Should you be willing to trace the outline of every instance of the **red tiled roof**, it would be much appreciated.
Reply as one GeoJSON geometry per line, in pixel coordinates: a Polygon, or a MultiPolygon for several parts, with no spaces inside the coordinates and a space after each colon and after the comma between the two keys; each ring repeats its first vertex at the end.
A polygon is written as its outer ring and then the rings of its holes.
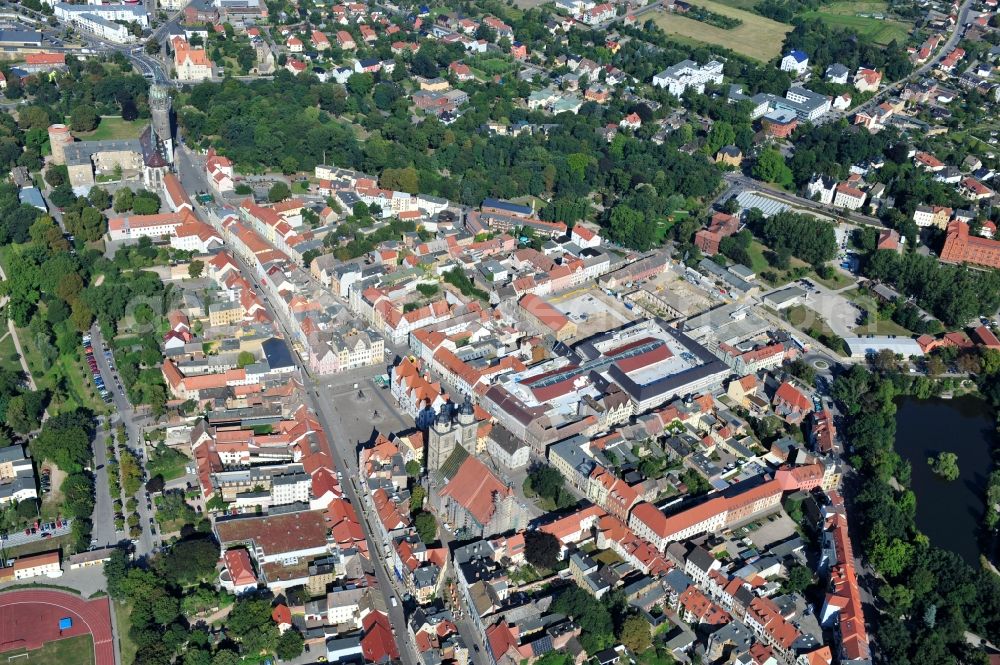
{"type": "Polygon", "coordinates": [[[292,620],[292,615],[290,610],[285,604],[277,604],[272,611],[272,618],[278,625],[287,624],[291,624],[292,620]]]}
{"type": "Polygon", "coordinates": [[[800,391],[787,381],[780,385],[775,395],[775,402],[782,402],[800,411],[808,411],[812,406],[810,400],[800,391]]]}
{"type": "Polygon", "coordinates": [[[561,330],[570,323],[569,319],[563,313],[541,298],[533,294],[527,294],[521,298],[519,302],[520,306],[553,331],[557,332],[561,330]]]}
{"type": "Polygon", "coordinates": [[[226,567],[229,572],[231,580],[235,586],[243,586],[257,583],[257,579],[254,573],[250,558],[246,549],[240,548],[226,551],[224,557],[226,567]]]}
{"type": "Polygon", "coordinates": [[[25,55],[25,63],[28,65],[61,65],[65,64],[65,54],[61,53],[53,53],[44,52],[40,53],[30,53],[25,55]]]}
{"type": "Polygon", "coordinates": [[[380,663],[398,659],[399,654],[388,617],[380,611],[368,613],[363,620],[363,627],[364,635],[361,640],[362,653],[368,662],[380,663]]]}
{"type": "Polygon", "coordinates": [[[476,457],[470,456],[463,463],[456,474],[440,492],[441,497],[449,497],[463,507],[482,525],[487,525],[494,513],[494,494],[501,498],[508,496],[512,491],[504,484],[480,461],[476,457]]]}

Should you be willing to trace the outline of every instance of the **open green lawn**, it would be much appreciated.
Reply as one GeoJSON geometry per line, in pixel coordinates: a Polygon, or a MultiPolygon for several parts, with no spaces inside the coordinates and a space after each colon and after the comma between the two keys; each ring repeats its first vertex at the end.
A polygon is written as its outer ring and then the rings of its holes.
{"type": "Polygon", "coordinates": [[[113,611],[119,640],[122,663],[133,663],[137,650],[137,646],[132,639],[130,635],[131,622],[130,619],[132,608],[131,603],[113,601],[113,611]]]}
{"type": "Polygon", "coordinates": [[[761,272],[769,269],[769,265],[764,255],[764,246],[760,243],[756,241],[752,241],[748,254],[749,253],[752,262],[751,269],[759,276],[761,272]]]}
{"type": "Polygon", "coordinates": [[[164,445],[160,445],[151,455],[151,459],[148,465],[148,471],[150,476],[162,475],[165,481],[169,481],[184,476],[186,472],[186,466],[191,460],[185,455],[177,450],[171,449],[164,445]]]}
{"type": "Polygon", "coordinates": [[[718,3],[724,5],[737,9],[744,10],[750,12],[761,0],[717,0],[718,3]]]}
{"type": "Polygon", "coordinates": [[[810,275],[810,279],[815,281],[830,289],[837,290],[847,286],[851,283],[851,279],[843,274],[835,271],[833,277],[830,279],[821,278],[814,270],[810,275]]]}
{"type": "Polygon", "coordinates": [[[861,326],[858,332],[864,331],[866,334],[887,335],[892,335],[904,337],[912,337],[914,333],[900,325],[890,319],[879,318],[876,322],[874,332],[872,332],[869,325],[861,326]]]}
{"type": "Polygon", "coordinates": [[[878,315],[879,308],[875,300],[869,295],[857,289],[853,289],[844,292],[844,296],[869,313],[868,322],[861,326],[856,327],[853,331],[860,335],[874,334],[881,335],[892,335],[908,337],[912,337],[915,333],[898,324],[890,319],[878,315]]]}
{"type": "Polygon", "coordinates": [[[138,138],[148,123],[139,120],[128,122],[119,117],[102,117],[99,126],[92,132],[72,132],[78,140],[101,140],[138,138]]]}
{"type": "Polygon", "coordinates": [[[795,327],[806,333],[810,326],[816,331],[822,334],[829,335],[835,334],[823,318],[823,317],[806,307],[801,305],[797,305],[786,310],[785,315],[785,319],[795,327]]]}
{"type": "Polygon", "coordinates": [[[22,371],[22,369],[18,356],[13,337],[8,332],[6,327],[0,327],[0,367],[17,372],[22,371]]]}
{"type": "Polygon", "coordinates": [[[878,44],[887,44],[894,40],[903,43],[912,27],[909,23],[895,19],[881,18],[874,18],[874,16],[888,16],[888,3],[875,1],[850,1],[846,2],[834,2],[819,9],[801,14],[804,18],[819,18],[834,28],[848,28],[869,37],[878,44]]]}
{"type": "Polygon", "coordinates": [[[57,413],[73,410],[80,406],[99,413],[106,411],[107,407],[94,391],[93,387],[85,384],[84,371],[89,372],[82,361],[82,351],[71,356],[59,356],[54,364],[48,363],[40,352],[33,337],[28,329],[18,329],[18,334],[29,368],[38,388],[52,391],[63,376],[62,389],[57,394],[65,399],[56,400],[52,412],[57,413]]]}
{"type": "Polygon", "coordinates": [[[24,650],[5,651],[0,656],[3,660],[11,665],[65,665],[69,663],[76,665],[94,665],[94,653],[93,640],[90,635],[80,635],[47,643],[39,649],[30,651],[24,650]]]}
{"type": "MultiPolygon", "coordinates": [[[[777,279],[772,281],[763,280],[774,287],[783,285],[792,280],[793,276],[789,274],[791,270],[785,271],[771,267],[764,255],[768,248],[757,240],[753,240],[748,251],[752,263],[751,267],[760,279],[763,272],[767,271],[777,275],[777,279]]],[[[801,268],[807,265],[799,259],[792,257],[790,261],[790,269],[801,268]]]]}
{"type": "Polygon", "coordinates": [[[792,29],[791,25],[783,24],[761,16],[712,0],[696,0],[695,4],[722,15],[740,19],[743,23],[739,27],[729,30],[720,28],[679,15],[667,12],[657,12],[652,16],[655,23],[669,35],[674,35],[704,43],[719,45],[755,59],[766,62],[779,55],[786,34],[792,29]]]}

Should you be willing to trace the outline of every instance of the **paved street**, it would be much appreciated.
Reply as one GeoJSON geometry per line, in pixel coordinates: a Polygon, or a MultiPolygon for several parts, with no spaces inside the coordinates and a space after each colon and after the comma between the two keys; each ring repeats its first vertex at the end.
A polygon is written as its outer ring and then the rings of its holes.
{"type": "MultiPolygon", "coordinates": [[[[128,445],[139,457],[144,466],[147,461],[142,436],[142,428],[139,423],[144,418],[138,418],[126,396],[119,391],[115,385],[117,373],[111,369],[104,355],[105,345],[99,327],[95,324],[92,328],[91,333],[95,359],[113,397],[113,404],[116,412],[112,417],[112,433],[119,424],[124,424],[126,429],[128,445]]],[[[151,534],[149,522],[154,513],[146,508],[145,488],[141,487],[135,496],[138,502],[138,511],[142,533],[135,545],[135,557],[142,557],[151,553],[160,543],[160,536],[151,534]]],[[[122,533],[123,539],[127,535],[122,533]]]]}
{"type": "Polygon", "coordinates": [[[793,207],[810,210],[828,217],[844,219],[856,224],[884,228],[885,226],[879,219],[844,209],[833,208],[777,188],[772,187],[767,184],[744,175],[739,172],[728,172],[723,176],[729,187],[716,200],[717,202],[725,200],[741,191],[747,191],[760,193],[793,207]]]}
{"type": "Polygon", "coordinates": [[[110,488],[107,467],[108,456],[106,444],[108,437],[103,426],[103,418],[98,421],[98,428],[93,443],[95,465],[95,507],[92,516],[92,543],[97,547],[103,547],[117,544],[124,535],[116,531],[114,521],[113,499],[119,495],[119,487],[110,488]]]}

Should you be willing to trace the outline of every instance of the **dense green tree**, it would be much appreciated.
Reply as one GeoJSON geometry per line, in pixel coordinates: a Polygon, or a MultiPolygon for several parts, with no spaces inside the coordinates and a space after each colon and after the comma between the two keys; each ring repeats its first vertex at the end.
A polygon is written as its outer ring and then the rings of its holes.
{"type": "Polygon", "coordinates": [[[934,457],[928,458],[928,464],[936,475],[945,480],[952,481],[958,479],[960,472],[958,461],[958,456],[954,453],[945,451],[940,453],[934,457]]]}
{"type": "Polygon", "coordinates": [[[753,169],[754,177],[763,181],[777,184],[783,187],[790,187],[793,183],[792,172],[786,164],[781,153],[776,148],[765,148],[761,152],[753,169]]]}
{"type": "Polygon", "coordinates": [[[543,531],[530,530],[525,532],[525,559],[534,567],[545,570],[551,570],[555,568],[561,558],[561,546],[557,539],[551,534],[543,531]]]}
{"type": "Polygon", "coordinates": [[[350,75],[347,81],[347,89],[353,95],[361,97],[367,96],[371,91],[374,86],[374,79],[370,73],[355,73],[350,75]]]}
{"type": "Polygon", "coordinates": [[[646,652],[651,646],[651,631],[650,624],[640,616],[636,615],[630,615],[623,623],[619,638],[622,644],[631,651],[634,655],[640,655],[646,652]]]}
{"type": "Polygon", "coordinates": [[[414,526],[422,542],[429,544],[434,542],[437,538],[437,522],[433,514],[426,512],[419,512],[414,519],[414,526]]]}
{"type": "Polygon", "coordinates": [[[304,640],[301,634],[293,628],[285,631],[278,639],[275,649],[276,656],[283,660],[291,660],[296,658],[302,654],[304,647],[304,640]]]}
{"type": "Polygon", "coordinates": [[[218,546],[211,538],[197,538],[188,540],[183,540],[173,545],[158,563],[158,567],[165,579],[174,583],[185,585],[207,581],[213,577],[218,559],[218,546]]]}
{"type": "Polygon", "coordinates": [[[268,192],[268,200],[273,203],[276,203],[285,200],[291,196],[291,192],[287,184],[281,180],[272,185],[268,192]]]}
{"type": "Polygon", "coordinates": [[[71,129],[76,132],[86,132],[94,130],[98,126],[100,119],[96,110],[93,106],[81,104],[73,109],[71,116],[71,129]]]}

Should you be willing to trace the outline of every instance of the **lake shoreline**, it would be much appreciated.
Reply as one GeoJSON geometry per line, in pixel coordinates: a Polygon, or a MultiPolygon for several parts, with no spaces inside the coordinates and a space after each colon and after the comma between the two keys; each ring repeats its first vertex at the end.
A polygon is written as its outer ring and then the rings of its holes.
{"type": "Polygon", "coordinates": [[[997,445],[994,413],[989,403],[979,397],[963,396],[951,399],[902,397],[897,400],[895,449],[900,456],[909,462],[912,470],[910,486],[916,496],[916,525],[935,545],[955,552],[971,565],[978,567],[981,555],[993,554],[994,542],[982,542],[988,535],[983,525],[988,476],[994,465],[994,450],[997,445]],[[942,452],[952,452],[958,456],[959,476],[955,481],[943,480],[934,473],[927,461],[942,452]]]}

